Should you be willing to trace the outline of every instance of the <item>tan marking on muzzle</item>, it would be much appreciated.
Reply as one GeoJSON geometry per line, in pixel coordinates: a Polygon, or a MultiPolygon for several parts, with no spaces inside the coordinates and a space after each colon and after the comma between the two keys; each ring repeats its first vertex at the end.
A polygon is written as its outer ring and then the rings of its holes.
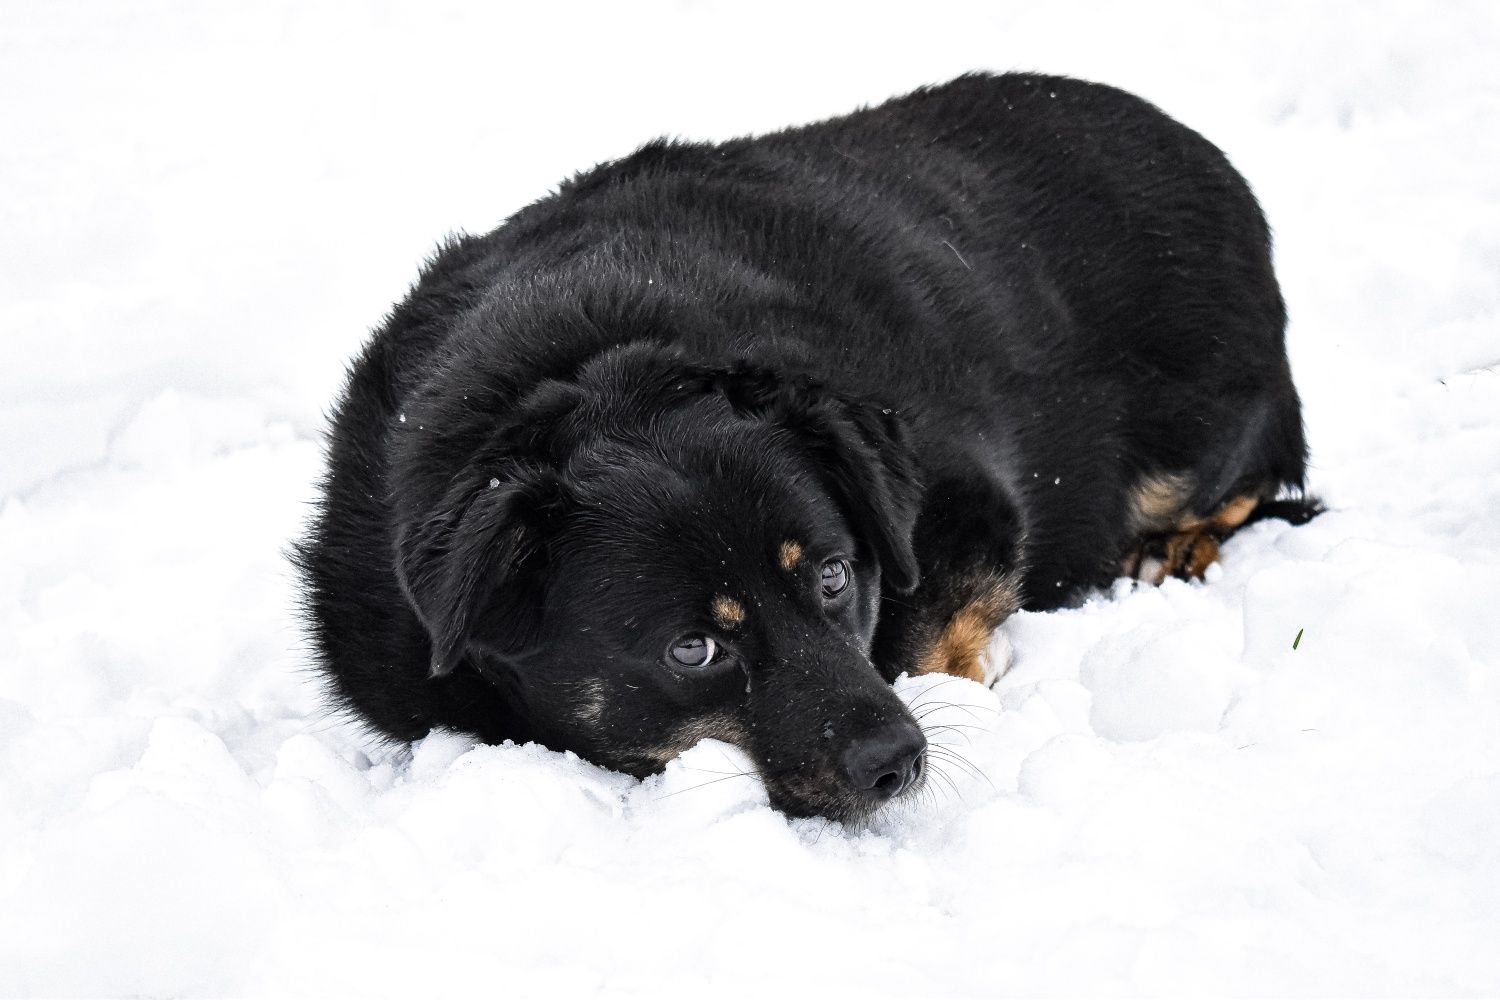
{"type": "Polygon", "coordinates": [[[748,736],[742,724],[732,716],[720,714],[710,715],[689,719],[676,728],[662,745],[639,749],[640,758],[653,762],[658,767],[665,766],[668,762],[705,739],[714,739],[743,748],[748,742],[748,736]]]}

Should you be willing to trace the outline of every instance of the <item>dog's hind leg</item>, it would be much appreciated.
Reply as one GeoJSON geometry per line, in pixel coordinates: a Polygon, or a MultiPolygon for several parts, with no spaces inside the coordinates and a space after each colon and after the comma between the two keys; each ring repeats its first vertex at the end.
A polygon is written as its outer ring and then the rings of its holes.
{"type": "Polygon", "coordinates": [[[1225,433],[1199,442],[1200,456],[1192,471],[1154,472],[1142,476],[1130,493],[1127,504],[1128,536],[1135,540],[1121,563],[1122,574],[1156,584],[1170,577],[1200,580],[1209,566],[1218,559],[1220,544],[1247,523],[1270,517],[1283,518],[1295,524],[1305,523],[1323,510],[1317,500],[1299,495],[1276,499],[1284,488],[1300,494],[1305,468],[1305,446],[1296,397],[1287,375],[1279,391],[1233,408],[1239,419],[1219,422],[1225,433]]]}
{"type": "Polygon", "coordinates": [[[1297,524],[1304,523],[1323,510],[1316,500],[1308,498],[1273,500],[1276,488],[1272,482],[1258,488],[1241,487],[1229,498],[1206,515],[1193,514],[1189,505],[1193,489],[1192,477],[1186,474],[1156,474],[1143,477],[1132,492],[1130,504],[1131,528],[1136,541],[1122,562],[1121,574],[1158,585],[1167,578],[1202,579],[1209,565],[1218,560],[1220,544],[1244,525],[1273,516],[1297,524]]]}
{"type": "Polygon", "coordinates": [[[1139,535],[1137,543],[1127,555],[1122,566],[1122,573],[1157,585],[1170,577],[1201,580],[1209,565],[1218,560],[1220,544],[1247,521],[1262,500],[1254,494],[1234,496],[1209,516],[1197,517],[1179,513],[1165,530],[1158,529],[1139,535]]]}

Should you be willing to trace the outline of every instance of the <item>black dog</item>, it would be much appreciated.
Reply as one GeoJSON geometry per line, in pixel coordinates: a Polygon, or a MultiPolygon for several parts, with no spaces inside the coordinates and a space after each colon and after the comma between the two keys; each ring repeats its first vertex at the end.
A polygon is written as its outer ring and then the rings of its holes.
{"type": "Polygon", "coordinates": [[[336,695],[384,735],[408,741],[441,724],[492,741],[533,740],[633,774],[647,774],[699,739],[714,736],[745,748],[782,811],[856,820],[922,780],[925,736],[888,685],[899,673],[940,671],[985,680],[991,632],[1016,608],[1053,608],[1122,574],[1198,576],[1229,532],[1268,513],[1302,521],[1317,509],[1300,495],[1306,452],[1265,221],[1247,186],[1214,146],[1139,99],[1107,87],[1057,77],[972,75],[822,124],[712,146],[661,142],[578,176],[487,235],[448,242],[358,359],[336,412],[319,516],[298,552],[315,643],[336,695]]]}

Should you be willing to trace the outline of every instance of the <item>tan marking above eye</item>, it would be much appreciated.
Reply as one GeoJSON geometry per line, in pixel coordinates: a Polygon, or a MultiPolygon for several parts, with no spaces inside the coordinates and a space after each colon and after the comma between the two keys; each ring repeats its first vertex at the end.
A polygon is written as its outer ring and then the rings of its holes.
{"type": "Polygon", "coordinates": [[[803,558],[803,551],[801,545],[796,540],[787,540],[782,543],[779,550],[779,561],[782,568],[789,571],[795,568],[803,558]]]}
{"type": "Polygon", "coordinates": [[[716,624],[723,628],[728,629],[736,627],[744,622],[746,615],[744,607],[737,601],[726,596],[717,596],[712,603],[712,615],[716,624]]]}

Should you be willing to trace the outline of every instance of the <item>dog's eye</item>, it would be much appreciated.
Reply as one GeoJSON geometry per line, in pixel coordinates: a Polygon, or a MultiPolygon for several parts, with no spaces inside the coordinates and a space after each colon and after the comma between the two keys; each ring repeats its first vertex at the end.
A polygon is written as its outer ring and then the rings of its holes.
{"type": "Polygon", "coordinates": [[[721,649],[712,638],[702,635],[688,635],[678,639],[668,648],[668,654],[672,661],[681,666],[692,668],[706,666],[720,657],[721,649]]]}
{"type": "Polygon", "coordinates": [[[848,587],[850,569],[849,564],[843,560],[832,560],[823,564],[821,568],[821,591],[824,599],[831,599],[844,591],[848,587]]]}

